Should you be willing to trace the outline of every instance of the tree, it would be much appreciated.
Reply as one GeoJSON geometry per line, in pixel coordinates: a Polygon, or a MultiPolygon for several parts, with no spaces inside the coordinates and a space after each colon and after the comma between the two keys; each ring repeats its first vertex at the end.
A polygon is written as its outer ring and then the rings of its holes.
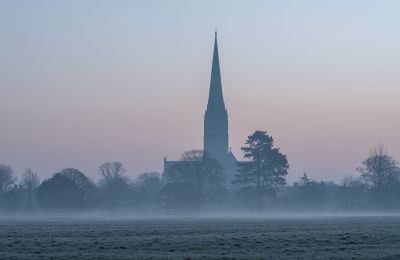
{"type": "Polygon", "coordinates": [[[160,191],[162,187],[162,183],[160,175],[158,172],[151,172],[147,173],[143,173],[141,174],[136,178],[135,185],[137,187],[135,196],[139,204],[143,205],[147,207],[151,206],[156,204],[157,200],[157,195],[159,191],[160,191]]]}
{"type": "Polygon", "coordinates": [[[382,145],[378,145],[371,150],[368,158],[362,162],[362,166],[356,169],[361,173],[361,180],[369,187],[372,197],[374,203],[373,206],[382,207],[392,205],[389,207],[398,206],[397,202],[400,195],[399,189],[400,183],[399,184],[400,169],[396,160],[391,156],[388,153],[382,145]]]}
{"type": "Polygon", "coordinates": [[[94,186],[94,185],[86,175],[77,169],[73,168],[66,168],[61,171],[60,174],[68,178],[72,181],[77,184],[80,189],[85,192],[89,192],[94,186]]]}
{"type": "Polygon", "coordinates": [[[383,145],[378,145],[371,150],[368,158],[363,161],[361,167],[356,169],[361,173],[361,177],[366,184],[370,186],[374,190],[381,190],[382,188],[392,186],[398,184],[399,180],[399,176],[400,168],[398,167],[398,163],[393,157],[388,154],[383,145]]]}
{"type": "Polygon", "coordinates": [[[40,184],[38,176],[36,172],[33,172],[30,168],[26,169],[26,170],[22,176],[22,179],[20,185],[23,190],[25,198],[26,206],[29,210],[30,208],[31,210],[35,195],[35,192],[39,185],[40,184]]]}
{"type": "Polygon", "coordinates": [[[131,194],[132,190],[129,184],[129,180],[124,174],[126,171],[122,163],[118,162],[106,162],[99,167],[99,174],[103,177],[100,181],[100,193],[101,201],[109,207],[123,206],[127,206],[132,199],[131,194]]]}
{"type": "Polygon", "coordinates": [[[255,131],[252,135],[248,136],[244,147],[241,148],[244,153],[244,157],[250,161],[238,162],[238,174],[235,175],[235,179],[232,183],[238,187],[238,195],[247,198],[255,198],[258,204],[260,205],[261,201],[268,196],[275,197],[281,186],[282,186],[286,183],[285,178],[288,172],[289,164],[286,156],[279,151],[279,148],[275,148],[273,142],[273,138],[268,135],[266,131],[255,131]]]}
{"type": "Polygon", "coordinates": [[[359,179],[361,178],[355,178],[351,175],[346,175],[341,182],[341,191],[340,198],[342,199],[343,205],[346,208],[350,209],[354,209],[358,206],[360,206],[365,203],[365,200],[367,196],[366,191],[366,185],[359,179]]]}
{"type": "Polygon", "coordinates": [[[40,183],[39,178],[36,172],[34,172],[29,168],[27,168],[22,176],[22,179],[20,184],[24,190],[32,191],[38,187],[40,183]]]}
{"type": "Polygon", "coordinates": [[[139,175],[136,180],[137,185],[142,189],[149,194],[154,195],[161,189],[162,185],[160,174],[157,172],[151,172],[147,173],[144,173],[139,175]]]}
{"type": "Polygon", "coordinates": [[[289,200],[291,204],[290,207],[293,209],[301,211],[304,210],[321,210],[332,209],[337,205],[334,205],[335,200],[335,196],[337,189],[337,185],[331,182],[319,181],[319,182],[313,179],[308,177],[307,173],[305,173],[300,177],[298,182],[294,182],[292,188],[290,192],[289,200]]]}
{"type": "Polygon", "coordinates": [[[169,181],[174,182],[191,184],[199,190],[201,204],[205,204],[216,199],[217,193],[223,189],[224,176],[223,169],[219,162],[215,159],[211,157],[208,153],[201,150],[192,150],[184,152],[179,162],[172,167],[170,176],[168,176],[169,181]]]}
{"type": "Polygon", "coordinates": [[[120,179],[125,179],[124,172],[125,174],[126,170],[121,162],[106,162],[101,165],[98,170],[103,179],[104,184],[109,184],[114,181],[120,179]]]}
{"type": "Polygon", "coordinates": [[[78,209],[89,205],[91,193],[92,193],[94,186],[87,176],[77,169],[71,168],[67,168],[55,174],[51,178],[44,180],[37,190],[37,197],[40,203],[47,208],[56,209],[78,209]]]}
{"type": "Polygon", "coordinates": [[[16,180],[16,178],[14,175],[13,169],[9,166],[8,165],[0,164],[0,195],[3,194],[11,189],[14,184],[16,180]]]}
{"type": "Polygon", "coordinates": [[[175,182],[173,183],[167,183],[160,191],[157,195],[159,204],[161,208],[172,210],[192,210],[197,209],[200,205],[200,201],[201,195],[197,187],[189,183],[181,183],[175,182]]]}
{"type": "Polygon", "coordinates": [[[81,189],[77,183],[72,180],[67,176],[60,173],[56,173],[50,178],[42,182],[37,191],[37,197],[42,206],[46,208],[53,209],[78,209],[84,206],[85,191],[81,189]]]}
{"type": "Polygon", "coordinates": [[[303,176],[300,177],[299,179],[300,179],[298,183],[298,185],[302,186],[306,186],[312,184],[314,181],[307,176],[307,173],[304,173],[303,176]]]}

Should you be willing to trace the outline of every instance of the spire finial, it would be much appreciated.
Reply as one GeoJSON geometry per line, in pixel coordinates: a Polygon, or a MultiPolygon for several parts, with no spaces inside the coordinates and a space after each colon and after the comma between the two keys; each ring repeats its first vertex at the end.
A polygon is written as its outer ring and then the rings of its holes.
{"type": "Polygon", "coordinates": [[[217,38],[217,27],[215,27],[215,38],[217,38]]]}

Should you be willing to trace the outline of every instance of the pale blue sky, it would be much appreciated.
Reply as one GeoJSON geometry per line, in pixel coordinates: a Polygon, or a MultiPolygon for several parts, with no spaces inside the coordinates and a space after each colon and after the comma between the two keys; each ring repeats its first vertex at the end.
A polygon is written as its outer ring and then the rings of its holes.
{"type": "Polygon", "coordinates": [[[0,1],[0,162],[13,165],[18,174],[26,167],[31,167],[45,177],[65,167],[77,167],[95,179],[97,166],[107,160],[121,160],[132,176],[145,171],[161,171],[163,158],[176,159],[183,150],[202,148],[203,120],[209,85],[214,27],[218,28],[223,89],[230,120],[230,143],[237,157],[241,157],[240,147],[251,132],[257,129],[267,130],[288,157],[291,167],[289,180],[296,180],[305,170],[316,179],[340,180],[345,174],[356,174],[355,170],[372,146],[382,142],[393,155],[400,159],[400,66],[399,1],[134,1],[11,1],[0,1]]]}

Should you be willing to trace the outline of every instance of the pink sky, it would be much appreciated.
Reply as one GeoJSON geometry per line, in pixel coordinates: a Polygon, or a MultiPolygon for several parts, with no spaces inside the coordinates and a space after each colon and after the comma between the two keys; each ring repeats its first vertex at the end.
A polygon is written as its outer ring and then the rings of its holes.
{"type": "Polygon", "coordinates": [[[44,177],[67,167],[76,167],[97,179],[97,168],[103,161],[122,161],[131,176],[147,171],[162,171],[163,156],[176,160],[183,151],[202,147],[203,121],[209,86],[214,26],[218,27],[223,90],[229,118],[231,148],[240,160],[244,139],[255,130],[267,130],[274,138],[276,144],[288,157],[291,168],[288,180],[293,181],[305,171],[313,178],[339,181],[346,174],[357,174],[355,169],[368,154],[370,148],[380,143],[384,144],[392,155],[400,159],[400,86],[400,36],[395,32],[399,23],[398,3],[389,1],[379,5],[372,1],[336,1],[330,4],[307,0],[301,5],[294,1],[252,2],[246,5],[241,2],[217,2],[190,3],[183,2],[157,3],[121,1],[117,4],[102,2],[67,2],[57,4],[49,1],[23,5],[11,1],[0,3],[0,23],[1,35],[0,58],[0,162],[12,165],[18,174],[30,166],[44,177]]]}

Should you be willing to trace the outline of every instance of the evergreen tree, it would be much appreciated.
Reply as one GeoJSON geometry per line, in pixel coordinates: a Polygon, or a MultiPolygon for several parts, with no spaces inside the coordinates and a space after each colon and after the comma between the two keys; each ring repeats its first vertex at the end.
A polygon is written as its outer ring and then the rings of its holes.
{"type": "Polygon", "coordinates": [[[250,161],[238,163],[238,173],[235,177],[237,178],[232,183],[238,187],[238,193],[241,197],[249,199],[255,199],[259,205],[265,197],[275,197],[281,186],[286,183],[285,178],[288,172],[289,164],[286,156],[279,151],[279,148],[275,148],[273,144],[273,138],[268,135],[266,131],[256,131],[246,139],[246,146],[241,148],[244,153],[244,157],[250,161]]]}

